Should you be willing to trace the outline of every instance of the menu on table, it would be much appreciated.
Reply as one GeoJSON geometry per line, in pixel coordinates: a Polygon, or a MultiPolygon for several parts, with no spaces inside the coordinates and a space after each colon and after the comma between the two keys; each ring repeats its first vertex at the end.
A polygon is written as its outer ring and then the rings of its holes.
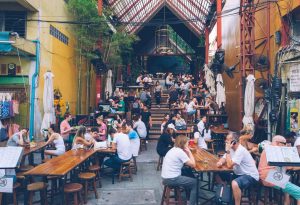
{"type": "Polygon", "coordinates": [[[267,160],[270,165],[279,166],[300,166],[300,161],[299,154],[296,147],[287,147],[273,146],[269,145],[265,147],[265,148],[267,160]]]}
{"type": "Polygon", "coordinates": [[[23,147],[0,147],[0,169],[4,169],[15,168],[19,165],[21,158],[23,150],[23,147]]]}

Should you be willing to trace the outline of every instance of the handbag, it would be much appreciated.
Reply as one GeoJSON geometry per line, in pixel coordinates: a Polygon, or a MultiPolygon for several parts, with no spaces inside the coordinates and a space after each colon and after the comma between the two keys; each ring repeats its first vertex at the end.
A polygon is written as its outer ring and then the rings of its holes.
{"type": "Polygon", "coordinates": [[[230,188],[231,189],[229,185],[223,185],[219,184],[215,186],[215,192],[216,204],[229,204],[231,200],[231,192],[230,188]]]}

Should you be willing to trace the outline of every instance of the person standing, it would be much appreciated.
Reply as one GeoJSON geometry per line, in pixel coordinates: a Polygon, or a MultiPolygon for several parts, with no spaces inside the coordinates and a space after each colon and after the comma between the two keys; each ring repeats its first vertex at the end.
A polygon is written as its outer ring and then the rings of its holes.
{"type": "MultiPolygon", "coordinates": [[[[225,141],[226,145],[226,153],[217,163],[217,167],[222,167],[226,163],[228,168],[233,168],[234,174],[234,179],[231,184],[234,197],[235,204],[241,204],[242,190],[243,190],[251,186],[256,184],[259,179],[259,174],[254,160],[248,150],[239,143],[239,139],[240,135],[238,132],[230,132],[227,136],[225,141]]],[[[224,180],[228,179],[230,178],[227,173],[223,173],[219,176],[224,180]]]]}
{"type": "Polygon", "coordinates": [[[69,142],[69,137],[70,133],[72,130],[72,128],[69,123],[71,121],[72,117],[70,113],[65,113],[64,118],[65,119],[61,122],[60,127],[60,133],[63,138],[65,142],[69,142]]]}
{"type": "Polygon", "coordinates": [[[156,81],[156,83],[154,89],[155,97],[157,106],[160,107],[161,100],[162,86],[161,86],[159,81],[156,81]]]}
{"type": "Polygon", "coordinates": [[[117,105],[118,109],[117,109],[119,113],[125,113],[126,109],[125,107],[124,96],[122,96],[124,95],[120,96],[119,101],[117,105]]]}
{"type": "Polygon", "coordinates": [[[178,95],[179,95],[177,90],[176,90],[174,86],[173,85],[170,89],[169,96],[169,100],[168,98],[169,104],[169,108],[171,108],[171,105],[177,101],[178,99],[178,95]]]}
{"type": "Polygon", "coordinates": [[[181,135],[176,137],[174,147],[168,151],[164,158],[163,162],[161,175],[164,185],[171,186],[179,186],[191,191],[190,194],[190,205],[196,205],[196,196],[197,182],[195,178],[184,176],[181,175],[183,166],[186,165],[192,168],[196,167],[195,166],[195,160],[191,152],[188,147],[188,137],[181,135]]]}
{"type": "Polygon", "coordinates": [[[145,107],[144,105],[144,108],[141,114],[142,119],[141,117],[141,119],[144,123],[146,127],[147,131],[147,136],[146,138],[148,141],[149,137],[149,131],[152,126],[152,122],[151,113],[146,105],[145,107]]]}

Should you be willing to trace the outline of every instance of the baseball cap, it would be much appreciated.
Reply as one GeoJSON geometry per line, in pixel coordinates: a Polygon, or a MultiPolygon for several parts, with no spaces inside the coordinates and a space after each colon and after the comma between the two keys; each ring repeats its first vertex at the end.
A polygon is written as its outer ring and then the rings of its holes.
{"type": "Polygon", "coordinates": [[[167,127],[172,129],[176,131],[177,131],[175,128],[174,124],[171,123],[170,125],[169,123],[167,127]]]}

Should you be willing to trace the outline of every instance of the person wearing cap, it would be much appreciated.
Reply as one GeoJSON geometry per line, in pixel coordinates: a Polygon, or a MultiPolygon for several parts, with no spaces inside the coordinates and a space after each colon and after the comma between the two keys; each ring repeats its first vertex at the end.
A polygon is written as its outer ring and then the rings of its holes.
{"type": "Polygon", "coordinates": [[[175,139],[175,130],[171,128],[166,128],[161,135],[158,140],[156,150],[158,154],[162,157],[164,157],[169,150],[173,147],[175,139]]]}
{"type": "MultiPolygon", "coordinates": [[[[251,186],[255,185],[259,179],[259,175],[256,166],[255,162],[248,150],[239,143],[240,133],[236,132],[230,132],[226,137],[226,148],[225,146],[226,153],[217,163],[217,167],[221,167],[226,164],[228,168],[233,168],[234,176],[233,175],[234,180],[232,180],[231,185],[233,193],[235,204],[241,204],[242,190],[246,189],[251,186]]],[[[230,179],[229,173],[220,173],[219,175],[223,181],[230,179]]]]}
{"type": "MultiPolygon", "coordinates": [[[[265,150],[264,150],[261,155],[259,165],[258,167],[260,179],[262,182],[264,186],[273,187],[277,189],[280,189],[280,188],[273,184],[269,183],[265,181],[268,175],[271,170],[275,170],[278,168],[274,166],[269,166],[268,164],[265,150]]],[[[291,204],[289,194],[297,200],[297,205],[300,205],[300,187],[290,182],[288,182],[285,186],[285,188],[280,190],[282,190],[285,194],[284,201],[284,205],[288,205],[291,204]]],[[[272,146],[285,146],[286,142],[286,140],[283,136],[277,135],[272,138],[272,146]]]]}
{"type": "Polygon", "coordinates": [[[172,124],[168,124],[167,128],[173,129],[176,133],[177,129],[175,127],[175,125],[171,123],[172,124]]]}
{"type": "Polygon", "coordinates": [[[99,126],[99,134],[98,132],[99,137],[95,140],[99,141],[103,141],[106,140],[107,131],[107,127],[105,123],[103,121],[103,117],[102,115],[100,116],[96,119],[97,123],[99,126]]]}

